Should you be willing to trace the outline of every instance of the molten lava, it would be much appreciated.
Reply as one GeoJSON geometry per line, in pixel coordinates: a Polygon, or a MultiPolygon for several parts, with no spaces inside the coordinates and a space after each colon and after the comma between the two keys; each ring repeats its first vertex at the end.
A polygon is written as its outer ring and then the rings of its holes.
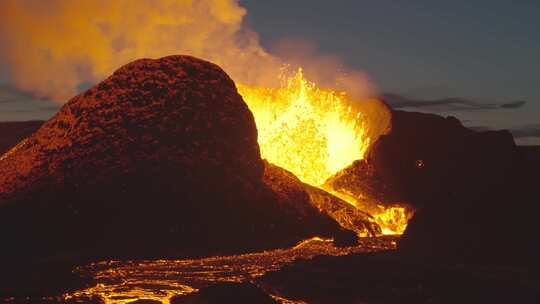
{"type": "MultiPolygon", "coordinates": [[[[375,252],[383,250],[395,250],[397,238],[392,235],[372,238],[363,238],[358,246],[350,247],[334,247],[332,241],[319,238],[308,239],[291,248],[270,250],[256,253],[250,253],[238,255],[209,257],[196,259],[174,260],[109,261],[98,262],[75,268],[74,272],[85,277],[93,277],[97,284],[93,286],[62,295],[57,302],[80,303],[95,303],[96,295],[104,304],[117,304],[140,303],[152,303],[156,301],[163,303],[171,303],[171,298],[175,295],[184,295],[209,285],[221,282],[253,282],[268,272],[278,270],[298,259],[310,259],[316,256],[324,255],[329,256],[339,256],[357,253],[375,252]]],[[[279,303],[290,304],[301,304],[306,302],[273,296],[279,303]]]]}
{"type": "MultiPolygon", "coordinates": [[[[258,131],[258,140],[262,157],[275,164],[292,172],[304,182],[321,188],[327,179],[356,160],[363,159],[371,143],[380,135],[369,131],[371,126],[367,115],[352,104],[345,93],[319,87],[305,78],[301,68],[291,77],[282,77],[282,86],[277,88],[255,87],[238,84],[238,89],[254,115],[258,131]]],[[[386,207],[373,203],[377,208],[364,206],[354,198],[335,193],[332,189],[323,189],[336,195],[357,208],[372,215],[374,220],[381,228],[383,234],[402,234],[412,214],[405,208],[398,206],[386,207]]]]}
{"type": "Polygon", "coordinates": [[[295,75],[286,79],[283,87],[279,88],[251,87],[238,84],[238,89],[253,113],[256,121],[262,157],[279,166],[291,171],[304,182],[317,186],[322,184],[326,179],[357,159],[362,159],[369,145],[370,141],[365,128],[366,121],[363,113],[355,111],[349,104],[344,93],[318,88],[315,84],[305,80],[301,68],[295,75]]]}
{"type": "Polygon", "coordinates": [[[381,213],[374,213],[373,216],[376,222],[381,226],[382,232],[385,235],[399,235],[403,234],[407,226],[408,222],[411,218],[413,214],[413,212],[404,207],[398,206],[385,207],[383,206],[377,206],[381,209],[381,213]]]}

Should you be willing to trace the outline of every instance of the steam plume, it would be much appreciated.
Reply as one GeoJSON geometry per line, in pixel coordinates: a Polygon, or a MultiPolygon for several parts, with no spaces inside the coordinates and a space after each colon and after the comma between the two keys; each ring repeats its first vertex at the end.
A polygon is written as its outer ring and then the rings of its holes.
{"type": "MultiPolygon", "coordinates": [[[[188,54],[217,63],[236,81],[246,84],[271,85],[276,83],[283,60],[270,54],[260,46],[257,34],[243,26],[242,21],[247,12],[236,0],[80,0],[76,1],[66,0],[1,0],[0,5],[0,58],[10,80],[20,89],[32,92],[40,97],[47,97],[63,103],[75,94],[82,85],[99,81],[120,66],[135,59],[146,57],[155,58],[173,54],[188,54]]],[[[363,93],[371,90],[363,76],[352,87],[360,88],[363,93]]],[[[324,73],[306,73],[308,77],[317,77],[335,69],[323,64],[324,73]]],[[[319,59],[312,61],[318,64],[327,62],[319,59]]]]}

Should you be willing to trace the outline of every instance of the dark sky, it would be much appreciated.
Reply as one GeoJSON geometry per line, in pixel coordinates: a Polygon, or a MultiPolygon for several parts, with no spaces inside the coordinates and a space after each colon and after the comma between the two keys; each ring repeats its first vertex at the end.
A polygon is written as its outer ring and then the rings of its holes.
{"type": "Polygon", "coordinates": [[[448,94],[509,98],[527,98],[539,94],[540,82],[540,1],[535,0],[445,1],[421,0],[408,1],[386,0],[371,1],[363,0],[340,0],[336,1],[316,0],[274,1],[244,0],[241,4],[248,8],[247,22],[259,33],[264,43],[271,47],[272,42],[287,37],[304,39],[315,42],[322,51],[340,55],[350,65],[364,70],[384,89],[394,91],[420,91],[424,88],[431,94],[442,94],[444,98],[448,94]]]}
{"type": "MultiPolygon", "coordinates": [[[[319,0],[274,0],[270,1],[244,0],[240,3],[248,9],[247,23],[259,33],[263,44],[271,49],[280,39],[299,39],[313,42],[321,52],[339,55],[348,66],[366,71],[382,92],[397,93],[411,98],[434,99],[453,97],[467,98],[479,103],[503,103],[517,101],[527,101],[521,108],[463,108],[434,106],[418,107],[413,109],[459,116],[467,125],[517,129],[538,129],[540,115],[540,0],[476,0],[472,1],[402,0],[339,0],[335,1],[319,0]]],[[[540,143],[536,138],[520,138],[522,142],[540,143]]]]}

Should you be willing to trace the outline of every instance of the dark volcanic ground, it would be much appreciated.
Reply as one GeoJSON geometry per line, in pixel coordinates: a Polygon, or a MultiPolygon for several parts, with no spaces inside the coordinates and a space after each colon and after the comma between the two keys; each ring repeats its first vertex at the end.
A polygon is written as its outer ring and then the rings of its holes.
{"type": "MultiPolygon", "coordinates": [[[[442,262],[429,262],[404,257],[397,251],[333,257],[317,257],[311,260],[301,260],[278,271],[270,272],[257,280],[257,285],[262,286],[269,292],[281,295],[289,299],[311,303],[487,303],[538,303],[540,299],[540,269],[532,264],[527,268],[490,265],[476,265],[456,264],[450,261],[442,262]]],[[[71,273],[72,265],[50,263],[46,266],[41,265],[18,265],[22,277],[12,277],[8,285],[4,284],[4,292],[12,291],[12,295],[27,296],[49,294],[58,294],[71,290],[83,289],[96,283],[92,280],[89,281],[71,273]],[[28,277],[28,273],[34,273],[33,277],[28,277]],[[63,282],[61,288],[57,282],[63,282]]],[[[43,122],[18,122],[16,123],[0,124],[0,136],[4,144],[4,152],[22,138],[28,136],[38,128],[43,122]]],[[[533,167],[540,165],[540,146],[527,146],[516,148],[533,167]]],[[[228,296],[240,299],[257,293],[247,287],[226,286],[228,296]],[[247,288],[248,295],[239,295],[234,292],[244,292],[242,288],[247,288]]],[[[521,250],[508,248],[503,241],[494,245],[505,250],[521,250]]],[[[222,297],[223,289],[209,289],[222,297]]]]}
{"type": "MultiPolygon", "coordinates": [[[[286,171],[264,162],[260,156],[254,119],[232,81],[218,66],[192,57],[172,56],[156,60],[138,60],[121,68],[106,80],[71,100],[49,122],[0,123],[0,154],[0,179],[0,237],[4,245],[0,254],[0,297],[55,295],[92,286],[94,278],[83,279],[70,270],[97,260],[179,258],[234,254],[294,246],[299,241],[315,236],[333,237],[337,246],[349,246],[355,243],[357,234],[341,227],[329,213],[321,210],[305,186],[286,171]]],[[[537,226],[540,203],[537,192],[540,167],[540,147],[517,147],[508,131],[476,132],[466,128],[456,118],[392,110],[391,130],[373,143],[365,160],[357,161],[326,182],[333,190],[359,196],[366,195],[383,203],[406,202],[417,210],[400,240],[397,251],[355,254],[298,261],[280,270],[269,266],[267,270],[276,270],[252,281],[272,294],[311,303],[540,303],[540,237],[537,226]]],[[[272,302],[252,284],[209,287],[176,303],[216,303],[223,295],[272,302]]],[[[360,229],[375,231],[363,217],[360,229]]]]}

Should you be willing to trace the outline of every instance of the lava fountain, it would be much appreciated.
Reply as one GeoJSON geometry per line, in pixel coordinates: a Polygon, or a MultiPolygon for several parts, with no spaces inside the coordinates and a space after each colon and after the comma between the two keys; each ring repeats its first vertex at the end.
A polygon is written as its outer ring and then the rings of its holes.
{"type": "MultiPolygon", "coordinates": [[[[349,69],[339,61],[305,47],[303,43],[291,43],[280,55],[272,54],[261,46],[257,33],[246,27],[243,21],[248,11],[237,0],[159,1],[132,1],[81,0],[77,1],[57,0],[47,7],[49,13],[45,14],[39,1],[0,1],[0,40],[12,43],[0,43],[0,51],[15,86],[38,96],[50,98],[60,103],[72,96],[84,85],[97,82],[111,73],[119,65],[140,58],[152,58],[181,53],[203,58],[219,65],[238,83],[250,84],[237,86],[253,113],[259,130],[259,142],[262,156],[275,164],[292,172],[307,184],[320,187],[326,179],[356,160],[363,158],[370,145],[385,129],[386,124],[372,119],[386,116],[366,106],[370,101],[350,102],[350,97],[339,91],[321,88],[305,79],[301,70],[289,77],[284,77],[282,85],[276,88],[276,76],[283,65],[303,66],[322,84],[344,88],[348,92],[355,90],[361,91],[367,83],[361,73],[349,69]]],[[[378,222],[385,223],[399,213],[394,210],[379,218],[378,222]]],[[[363,205],[341,197],[360,209],[363,205]]],[[[395,233],[403,230],[399,228],[391,228],[395,233]]],[[[369,211],[377,219],[378,212],[369,211]]],[[[382,208],[380,213],[386,213],[388,209],[382,208]]]]}
{"type": "MultiPolygon", "coordinates": [[[[238,83],[237,88],[254,115],[258,131],[258,140],[262,157],[275,164],[292,172],[305,183],[321,188],[327,179],[356,160],[363,159],[371,143],[385,132],[387,128],[375,127],[376,122],[370,119],[368,112],[381,111],[366,108],[362,110],[361,104],[371,105],[376,104],[376,100],[361,101],[353,104],[346,93],[319,87],[305,78],[301,68],[291,76],[282,76],[282,85],[277,88],[246,86],[238,83]]],[[[378,208],[365,208],[352,197],[341,195],[324,186],[324,190],[332,193],[363,211],[370,213],[381,228],[383,234],[402,234],[406,227],[409,217],[404,207],[397,206],[387,207],[374,203],[378,208]]]]}
{"type": "Polygon", "coordinates": [[[321,89],[304,78],[302,70],[300,68],[295,75],[285,79],[283,87],[277,88],[238,86],[240,93],[254,114],[258,131],[258,141],[260,146],[262,157],[279,166],[287,169],[292,172],[303,181],[315,186],[322,185],[326,179],[357,159],[362,159],[370,143],[365,124],[366,120],[363,113],[355,111],[346,103],[346,95],[332,90],[321,89]]]}

